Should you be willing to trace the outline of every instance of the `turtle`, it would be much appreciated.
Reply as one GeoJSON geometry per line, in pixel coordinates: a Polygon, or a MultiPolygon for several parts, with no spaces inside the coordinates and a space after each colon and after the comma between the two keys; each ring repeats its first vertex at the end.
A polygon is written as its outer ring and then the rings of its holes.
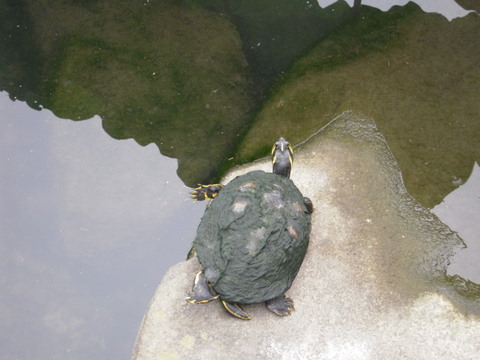
{"type": "Polygon", "coordinates": [[[288,316],[294,309],[293,300],[285,296],[300,268],[308,247],[313,207],[311,200],[303,196],[290,177],[291,168],[293,163],[293,149],[287,140],[281,136],[273,145],[272,154],[273,173],[268,173],[260,170],[252,171],[237,177],[224,186],[220,184],[201,185],[192,192],[193,199],[198,201],[211,200],[207,207],[198,227],[197,234],[192,246],[202,269],[196,273],[192,291],[185,296],[186,300],[191,303],[205,303],[219,298],[228,313],[240,319],[248,320],[252,317],[242,309],[241,305],[265,302],[268,309],[277,315],[288,316]]]}

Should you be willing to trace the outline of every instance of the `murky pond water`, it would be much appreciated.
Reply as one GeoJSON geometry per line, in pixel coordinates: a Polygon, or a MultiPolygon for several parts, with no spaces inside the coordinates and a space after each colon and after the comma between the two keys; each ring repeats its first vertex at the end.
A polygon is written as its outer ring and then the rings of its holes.
{"type": "Polygon", "coordinates": [[[3,359],[54,358],[96,359],[126,358],[130,351],[141,319],[151,296],[163,274],[170,266],[184,259],[195,233],[196,225],[203,211],[202,203],[193,205],[188,196],[189,189],[175,176],[177,161],[160,155],[154,144],[142,148],[132,140],[115,141],[103,131],[98,117],[78,123],[56,118],[49,110],[35,111],[21,101],[12,102],[3,91],[0,95],[1,118],[0,125],[0,158],[2,199],[0,229],[1,278],[2,297],[0,310],[2,342],[6,342],[1,351],[3,359]]]}
{"type": "MultiPolygon", "coordinates": [[[[409,28],[408,21],[423,29],[436,26],[448,32],[479,29],[477,14],[468,15],[468,21],[452,20],[468,13],[452,1],[439,2],[436,10],[419,1],[426,11],[443,11],[452,23],[438,15],[426,15],[412,5],[385,14],[369,7],[362,8],[360,23],[346,2],[320,1],[324,9],[309,1],[279,1],[274,7],[261,6],[255,1],[227,2],[200,0],[199,4],[147,1],[112,5],[109,1],[67,1],[55,4],[37,0],[18,3],[0,0],[0,356],[3,359],[78,359],[128,358],[143,314],[153,292],[166,269],[185,258],[205,205],[194,203],[188,198],[191,185],[216,180],[229,166],[264,155],[273,138],[286,133],[296,143],[331,119],[343,107],[359,108],[377,120],[404,172],[407,187],[425,206],[432,207],[453,190],[456,190],[432,211],[464,238],[468,249],[453,260],[452,271],[480,283],[480,270],[475,259],[478,253],[478,165],[470,176],[475,161],[480,164],[478,149],[471,144],[479,139],[478,108],[467,91],[475,93],[478,75],[479,49],[451,51],[458,73],[450,71],[431,75],[420,57],[430,59],[428,50],[418,55],[405,45],[421,42],[401,27],[409,28]],[[410,116],[411,103],[403,103],[392,89],[400,89],[402,97],[419,99],[441,110],[439,103],[450,101],[450,93],[462,93],[465,95],[450,106],[459,118],[439,119],[438,127],[419,116],[402,128],[403,121],[383,121],[395,102],[401,106],[392,110],[401,118],[410,116]],[[366,74],[373,66],[381,74],[359,82],[372,82],[374,88],[386,87],[380,96],[374,89],[354,88],[355,74],[366,74]],[[424,66],[425,78],[400,83],[391,73],[424,66]],[[351,44],[345,41],[352,33],[348,27],[359,26],[362,38],[355,38],[351,44]],[[379,103],[366,101],[355,94],[366,92],[379,103]],[[311,74],[326,74],[321,88],[311,74]],[[446,96],[449,101],[433,100],[425,95],[446,96]],[[383,72],[377,64],[388,63],[389,72],[383,72]],[[361,68],[366,58],[370,68],[361,68]],[[387,79],[375,84],[374,77],[387,79]],[[323,64],[314,58],[321,53],[323,64]]],[[[431,45],[423,38],[422,48],[443,53],[442,41],[431,45]]],[[[430,110],[422,107],[416,112],[426,115],[430,110]]],[[[378,7],[373,0],[363,2],[378,7]]]]}

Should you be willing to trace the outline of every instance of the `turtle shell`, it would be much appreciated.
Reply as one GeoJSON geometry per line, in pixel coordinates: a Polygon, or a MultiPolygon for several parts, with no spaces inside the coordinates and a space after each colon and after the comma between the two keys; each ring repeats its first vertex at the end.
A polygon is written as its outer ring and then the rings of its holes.
{"type": "Polygon", "coordinates": [[[305,204],[303,196],[291,180],[276,174],[259,171],[253,171],[236,178],[227,184],[207,208],[199,226],[194,244],[198,259],[208,280],[223,301],[246,304],[262,302],[284,294],[290,287],[303,261],[308,245],[311,226],[310,217],[305,204]]]}

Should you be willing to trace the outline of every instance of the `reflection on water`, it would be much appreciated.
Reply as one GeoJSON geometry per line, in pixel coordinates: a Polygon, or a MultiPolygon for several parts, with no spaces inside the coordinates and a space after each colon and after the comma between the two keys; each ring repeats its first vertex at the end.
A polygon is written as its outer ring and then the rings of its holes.
{"type": "MultiPolygon", "coordinates": [[[[428,13],[438,13],[444,16],[449,20],[459,17],[467,16],[470,11],[464,10],[469,8],[467,6],[465,9],[452,0],[437,0],[433,1],[429,0],[360,0],[363,5],[371,6],[379,9],[383,11],[388,11],[394,6],[402,6],[411,1],[419,5],[422,9],[424,11],[428,13]]],[[[327,6],[337,1],[338,0],[317,0],[321,7],[327,6]]],[[[352,7],[355,0],[345,0],[352,7]]]]}
{"type": "Polygon", "coordinates": [[[241,43],[233,26],[226,18],[185,2],[152,1],[148,2],[72,1],[52,2],[43,0],[37,1],[7,2],[1,0],[0,20],[5,36],[0,37],[0,90],[7,90],[11,97],[26,101],[30,106],[38,108],[40,104],[60,117],[76,120],[87,119],[95,115],[99,115],[108,134],[117,139],[133,138],[142,145],[154,142],[164,155],[179,159],[178,175],[190,186],[215,176],[216,171],[238,140],[247,123],[247,115],[254,100],[251,95],[247,64],[241,50],[241,43]]]}
{"type": "MultiPolygon", "coordinates": [[[[48,108],[58,116],[77,120],[99,115],[108,134],[117,139],[133,138],[142,145],[155,142],[163,154],[179,160],[178,174],[187,186],[218,180],[219,174],[234,164],[252,160],[261,155],[275,138],[288,135],[292,142],[299,142],[345,110],[355,109],[375,119],[388,140],[405,176],[407,188],[423,205],[433,206],[452,190],[451,177],[465,177],[478,153],[471,144],[478,140],[473,134],[478,128],[478,66],[479,57],[478,16],[474,14],[449,22],[445,19],[468,13],[459,11],[455,2],[435,2],[435,10],[444,15],[426,14],[415,3],[392,8],[387,14],[367,5],[355,12],[343,1],[321,3],[283,0],[268,5],[252,0],[227,1],[201,0],[197,5],[187,2],[112,3],[106,0],[50,2],[44,1],[7,2],[3,1],[0,19],[6,35],[0,38],[0,88],[8,91],[11,97],[27,101],[30,106],[48,108]]],[[[348,1],[357,6],[361,1],[348,1]]],[[[428,2],[418,1],[425,8],[428,2]]]]}
{"type": "Polygon", "coordinates": [[[134,138],[142,146],[154,142],[164,155],[179,159],[178,174],[185,184],[192,186],[218,178],[219,167],[232,165],[230,158],[236,146],[250,126],[254,109],[260,106],[267,85],[297,57],[327,33],[342,24],[350,8],[341,2],[335,13],[315,7],[305,8],[303,2],[282,0],[271,6],[258,5],[257,1],[226,2],[221,5],[217,1],[203,0],[200,5],[187,2],[171,2],[165,1],[112,3],[106,0],[49,2],[38,0],[3,4],[0,19],[6,34],[0,41],[0,89],[8,91],[11,97],[27,101],[30,106],[38,108],[40,104],[58,116],[75,120],[86,119],[98,114],[102,119],[104,129],[116,139],[134,138]]]}
{"type": "Polygon", "coordinates": [[[0,211],[0,319],[1,359],[121,359],[129,356],[141,318],[162,275],[170,266],[184,259],[194,237],[196,226],[203,210],[202,204],[194,204],[188,198],[188,190],[175,175],[176,161],[162,156],[154,145],[139,147],[133,140],[117,141],[104,134],[99,117],[79,123],[58,119],[49,110],[35,111],[22,102],[9,100],[6,93],[0,93],[0,185],[2,196],[0,211]]]}
{"type": "Polygon", "coordinates": [[[431,210],[441,219],[440,220],[449,226],[452,230],[456,231],[465,243],[466,248],[462,250],[453,257],[451,265],[448,270],[449,275],[458,275],[473,282],[480,284],[480,264],[478,260],[480,257],[480,224],[479,220],[480,208],[480,168],[476,162],[471,174],[467,181],[457,189],[445,197],[443,201],[431,210]]]}

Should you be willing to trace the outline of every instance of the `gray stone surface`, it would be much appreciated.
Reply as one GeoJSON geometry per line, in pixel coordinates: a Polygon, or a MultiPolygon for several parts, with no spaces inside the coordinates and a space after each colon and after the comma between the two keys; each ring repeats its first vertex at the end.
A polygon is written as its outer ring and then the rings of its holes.
{"type": "MultiPolygon", "coordinates": [[[[230,317],[218,301],[197,305],[186,303],[184,296],[191,288],[195,272],[200,268],[196,259],[183,262],[171,268],[162,281],[151,303],[139,332],[132,358],[136,360],[159,359],[458,359],[478,359],[480,352],[479,296],[464,297],[458,293],[454,283],[444,275],[448,259],[461,244],[461,240],[433,215],[410,197],[404,187],[400,172],[383,137],[372,120],[350,111],[341,115],[296,149],[292,178],[305,196],[309,196],[315,204],[310,245],[299,275],[287,293],[295,302],[296,311],[289,317],[277,317],[260,304],[244,307],[254,319],[245,321],[230,317]]],[[[236,170],[227,176],[227,181],[240,173],[259,168],[270,170],[269,159],[236,170]]]]}

